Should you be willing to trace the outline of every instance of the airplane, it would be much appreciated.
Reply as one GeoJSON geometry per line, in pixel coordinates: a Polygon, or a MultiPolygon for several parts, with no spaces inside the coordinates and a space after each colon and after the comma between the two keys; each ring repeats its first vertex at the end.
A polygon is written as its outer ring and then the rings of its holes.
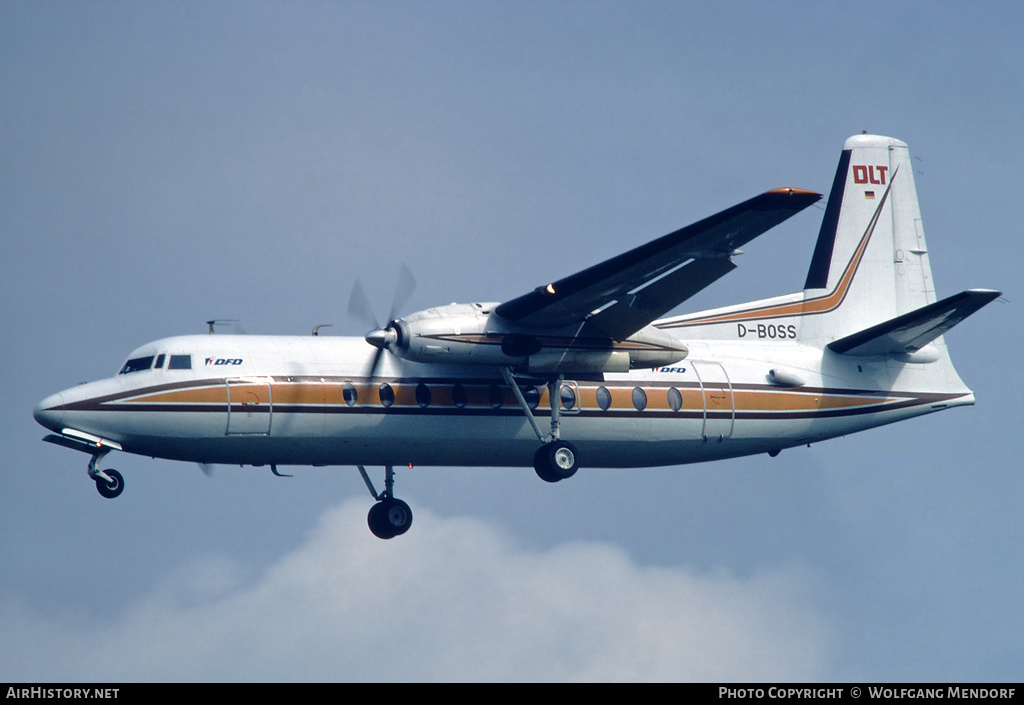
{"type": "MultiPolygon", "coordinates": [[[[796,188],[775,188],[691,225],[504,302],[451,304],[396,318],[360,337],[230,335],[186,335],[157,340],[133,350],[115,376],[48,395],[33,411],[37,421],[52,432],[43,440],[89,454],[87,471],[103,498],[118,497],[124,488],[123,476],[99,463],[111,451],[208,464],[267,466],[278,476],[280,466],[356,466],[375,502],[367,515],[371,533],[386,540],[408,532],[413,520],[409,505],[395,496],[395,466],[531,466],[544,482],[564,481],[581,466],[626,468],[675,465],[781,451],[976,401],[953,367],[943,335],[1001,293],[973,288],[940,300],[936,297],[907,144],[889,137],[861,133],[845,141],[802,292],[663,319],[672,309],[730,271],[741,246],[818,201],[822,194],[796,188]],[[365,470],[369,465],[385,467],[384,489],[379,493],[365,470]]],[[[366,299],[357,281],[349,313],[366,314],[366,299]]]]}

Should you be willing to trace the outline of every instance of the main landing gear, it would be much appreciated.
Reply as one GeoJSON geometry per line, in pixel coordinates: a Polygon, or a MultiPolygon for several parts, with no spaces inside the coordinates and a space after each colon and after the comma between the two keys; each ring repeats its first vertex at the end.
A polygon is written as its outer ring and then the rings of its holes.
{"type": "Polygon", "coordinates": [[[367,519],[368,525],[372,533],[380,539],[391,539],[408,531],[411,526],[413,517],[412,512],[408,504],[393,496],[394,478],[393,466],[385,466],[385,490],[378,495],[364,467],[357,466],[360,473],[369,491],[377,502],[369,511],[367,519]]]}
{"type": "Polygon", "coordinates": [[[541,446],[534,455],[533,464],[537,475],[546,482],[553,483],[571,477],[578,468],[578,454],[575,447],[570,443],[558,440],[541,446]]]}
{"type": "Polygon", "coordinates": [[[505,381],[511,388],[524,414],[543,445],[536,452],[533,459],[534,469],[539,477],[546,482],[553,483],[571,477],[577,471],[579,454],[575,447],[569,442],[560,440],[560,426],[561,390],[564,377],[560,375],[548,382],[549,397],[551,412],[550,431],[547,435],[543,434],[533,415],[532,410],[514,379],[511,368],[501,367],[501,372],[505,381]]]}

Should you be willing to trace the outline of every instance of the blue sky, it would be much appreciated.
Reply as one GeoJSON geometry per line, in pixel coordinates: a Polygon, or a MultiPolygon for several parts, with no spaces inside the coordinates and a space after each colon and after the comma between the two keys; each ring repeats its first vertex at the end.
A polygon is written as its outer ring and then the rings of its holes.
{"type": "MultiPolygon", "coordinates": [[[[1024,12],[1011,3],[477,2],[7,2],[0,6],[0,262],[3,443],[10,452],[0,511],[0,674],[2,680],[1019,680],[1024,660],[1021,441],[1019,277],[1024,54],[1017,36],[1024,12]],[[380,543],[365,530],[369,498],[354,468],[299,469],[286,481],[263,469],[218,467],[210,479],[192,465],[112,454],[128,489],[113,503],[97,496],[81,455],[43,443],[30,411],[39,399],[59,389],[113,374],[132,347],[166,335],[204,331],[207,318],[233,318],[249,333],[306,334],[317,323],[334,323],[331,334],[363,334],[344,312],[356,277],[383,313],[405,261],[419,281],[410,311],[452,301],[506,300],[771,188],[788,184],[827,193],[844,139],[865,129],[909,143],[938,294],[985,286],[1006,294],[946,337],[960,374],[977,395],[977,405],[768,457],[637,471],[592,470],[550,487],[527,469],[419,469],[399,473],[401,494],[416,510],[416,526],[401,540],[380,543]]],[[[739,269],[685,305],[687,311],[796,291],[803,282],[822,211],[813,207],[745,247],[739,269]]]]}

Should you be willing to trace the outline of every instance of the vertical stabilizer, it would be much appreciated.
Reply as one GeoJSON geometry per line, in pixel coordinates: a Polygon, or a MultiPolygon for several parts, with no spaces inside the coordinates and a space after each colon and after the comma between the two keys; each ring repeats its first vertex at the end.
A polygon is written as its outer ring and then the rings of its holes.
{"type": "Polygon", "coordinates": [[[828,316],[818,317],[807,332],[830,338],[842,336],[933,303],[935,296],[908,148],[901,140],[874,135],[858,135],[848,139],[844,146],[805,284],[804,301],[828,316]]]}
{"type": "Polygon", "coordinates": [[[722,339],[758,343],[771,340],[796,341],[848,356],[888,355],[904,362],[926,362],[948,357],[941,337],[945,331],[998,296],[998,292],[976,288],[937,302],[921,218],[909,150],[904,142],[888,137],[864,134],[850,137],[844,145],[802,292],[681,316],[660,322],[659,328],[677,331],[694,339],[722,339]]]}

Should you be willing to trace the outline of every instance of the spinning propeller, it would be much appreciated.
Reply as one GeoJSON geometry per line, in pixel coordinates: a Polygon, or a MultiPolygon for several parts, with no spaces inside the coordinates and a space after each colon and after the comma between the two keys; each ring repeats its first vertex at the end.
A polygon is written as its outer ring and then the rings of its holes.
{"type": "Polygon", "coordinates": [[[387,317],[385,326],[381,327],[377,320],[372,307],[359,280],[354,283],[347,310],[350,315],[372,329],[365,336],[365,341],[377,349],[366,376],[371,378],[375,376],[385,351],[390,346],[398,342],[398,332],[394,324],[396,315],[409,299],[416,286],[415,278],[407,265],[403,263],[400,269],[398,281],[390,310],[387,317]]]}

